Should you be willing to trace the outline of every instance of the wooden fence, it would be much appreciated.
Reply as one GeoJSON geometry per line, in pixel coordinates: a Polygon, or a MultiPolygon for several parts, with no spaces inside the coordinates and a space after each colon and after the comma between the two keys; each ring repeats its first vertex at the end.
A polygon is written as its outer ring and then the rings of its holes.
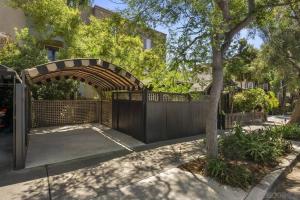
{"type": "Polygon", "coordinates": [[[266,121],[266,114],[262,112],[250,112],[246,113],[229,113],[225,115],[225,129],[233,128],[235,124],[246,125],[254,124],[259,123],[266,121]]]}
{"type": "Polygon", "coordinates": [[[143,92],[115,92],[113,95],[113,128],[121,131],[131,136],[144,142],[149,143],[160,141],[197,135],[205,133],[207,105],[208,101],[203,97],[200,99],[193,99],[189,94],[161,93],[145,91],[143,92]]]}

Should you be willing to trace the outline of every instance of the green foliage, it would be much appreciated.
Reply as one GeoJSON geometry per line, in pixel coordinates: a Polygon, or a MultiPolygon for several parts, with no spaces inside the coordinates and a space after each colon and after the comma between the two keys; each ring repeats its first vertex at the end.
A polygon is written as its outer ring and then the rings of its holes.
{"type": "Polygon", "coordinates": [[[154,48],[145,50],[144,51],[142,39],[136,27],[126,20],[117,15],[103,20],[99,20],[94,17],[90,17],[90,23],[81,27],[77,35],[74,35],[74,39],[68,48],[61,52],[61,57],[93,57],[100,58],[117,65],[120,66],[131,73],[139,79],[146,85],[154,91],[173,92],[188,92],[191,85],[188,81],[188,72],[172,70],[167,67],[165,60],[165,42],[163,38],[153,36],[155,40],[154,48]]]}
{"type": "Polygon", "coordinates": [[[270,91],[265,95],[265,103],[266,101],[265,105],[266,107],[264,108],[268,111],[270,111],[274,109],[274,108],[278,108],[279,106],[279,101],[276,97],[274,92],[270,91]]]}
{"type": "Polygon", "coordinates": [[[47,62],[47,56],[46,52],[42,47],[42,46],[33,36],[29,34],[29,30],[26,28],[16,32],[16,39],[13,43],[12,41],[8,43],[1,49],[0,50],[0,63],[13,68],[14,69],[19,73],[24,69],[30,67],[47,62]]]}
{"type": "Polygon", "coordinates": [[[241,39],[243,40],[238,41],[236,45],[235,44],[227,54],[227,58],[225,61],[225,77],[230,80],[245,81],[243,80],[254,81],[256,77],[253,76],[255,69],[251,64],[256,57],[257,57],[258,51],[258,50],[253,47],[254,46],[249,45],[245,39],[241,39]]]}
{"type": "Polygon", "coordinates": [[[300,126],[296,124],[286,124],[288,125],[278,126],[277,126],[271,129],[272,134],[279,135],[277,134],[282,135],[283,138],[290,140],[300,140],[300,126]]]}
{"type": "MultiPolygon", "coordinates": [[[[250,1],[242,1],[238,0],[224,1],[209,1],[205,0],[197,1],[190,1],[178,0],[174,1],[158,0],[121,0],[129,6],[125,13],[142,23],[147,23],[155,28],[158,24],[169,27],[171,32],[170,37],[170,56],[173,62],[174,67],[198,68],[205,63],[209,63],[212,58],[212,48],[230,45],[235,40],[240,38],[235,36],[238,34],[233,27],[239,27],[239,30],[248,27],[252,28],[258,25],[262,26],[272,20],[273,14],[273,8],[279,4],[281,0],[276,0],[272,1],[266,0],[254,1],[253,6],[250,1]],[[218,35],[222,38],[220,40],[213,37],[218,35]],[[250,17],[254,12],[256,17],[254,18],[250,17]],[[254,8],[253,13],[249,7],[254,8]],[[242,24],[242,27],[237,26],[242,24]]],[[[251,52],[248,58],[252,57],[251,52]]]]}
{"type": "Polygon", "coordinates": [[[126,70],[132,73],[139,78],[141,78],[147,75],[157,69],[160,69],[164,67],[164,60],[163,56],[164,52],[163,48],[156,48],[148,50],[144,50],[141,36],[137,34],[128,34],[127,21],[116,16],[115,17],[102,20],[92,17],[89,24],[83,25],[78,32],[78,34],[74,35],[74,39],[72,43],[64,53],[64,57],[97,57],[122,67],[126,70]]]}
{"type": "Polygon", "coordinates": [[[300,70],[299,72],[300,40],[300,22],[299,18],[293,16],[299,16],[300,12],[299,5],[300,7],[300,1],[290,1],[294,3],[289,6],[276,8],[276,9],[273,15],[273,19],[269,23],[262,26],[267,40],[266,44],[262,48],[258,61],[261,63],[265,63],[264,67],[266,71],[273,72],[274,77],[271,82],[277,90],[281,90],[281,81],[284,80],[284,87],[291,92],[298,92],[300,88],[299,80],[300,70]]]}
{"type": "Polygon", "coordinates": [[[39,41],[43,41],[52,39],[55,37],[59,37],[64,40],[67,44],[71,41],[74,34],[79,30],[82,23],[81,17],[78,8],[68,6],[66,0],[41,0],[37,1],[27,0],[11,0],[11,2],[14,7],[21,8],[24,12],[29,18],[36,32],[35,37],[37,37],[39,41]]]}
{"type": "Polygon", "coordinates": [[[92,0],[67,0],[67,5],[73,7],[79,7],[86,6],[90,6],[92,5],[94,1],[92,0]]]}
{"type": "Polygon", "coordinates": [[[281,134],[274,134],[273,129],[269,128],[270,129],[256,131],[248,133],[243,130],[240,126],[236,126],[230,135],[222,137],[219,142],[220,150],[221,154],[227,159],[234,160],[247,160],[252,161],[256,163],[275,163],[278,158],[291,150],[291,143],[287,141],[283,138],[281,134]]]}
{"type": "Polygon", "coordinates": [[[275,96],[276,95],[272,92],[268,92],[267,95],[264,90],[260,88],[254,88],[256,89],[251,89],[245,90],[234,95],[233,99],[233,103],[234,107],[237,111],[248,112],[252,111],[256,109],[261,110],[270,111],[274,108],[278,107],[279,106],[279,102],[275,96]]]}
{"type": "MultiPolygon", "coordinates": [[[[24,28],[16,33],[16,40],[8,43],[0,50],[0,63],[11,67],[19,73],[26,68],[31,67],[48,62],[47,57],[46,51],[43,49],[43,45],[39,42],[31,35],[29,33],[28,29],[24,28]]],[[[65,81],[61,81],[52,83],[48,83],[41,86],[36,85],[32,87],[33,98],[38,99],[63,99],[70,98],[74,97],[78,89],[78,84],[72,80],[65,81]]]]}
{"type": "Polygon", "coordinates": [[[78,92],[79,84],[79,82],[70,79],[68,80],[63,80],[46,83],[40,86],[36,85],[35,85],[31,88],[32,92],[33,99],[59,100],[72,99],[74,99],[78,92]]]}
{"type": "Polygon", "coordinates": [[[245,189],[249,187],[252,183],[254,179],[251,173],[251,171],[246,168],[247,167],[232,164],[220,159],[210,159],[212,160],[208,160],[206,171],[207,175],[217,179],[220,182],[224,184],[230,185],[234,187],[240,187],[245,189]]]}

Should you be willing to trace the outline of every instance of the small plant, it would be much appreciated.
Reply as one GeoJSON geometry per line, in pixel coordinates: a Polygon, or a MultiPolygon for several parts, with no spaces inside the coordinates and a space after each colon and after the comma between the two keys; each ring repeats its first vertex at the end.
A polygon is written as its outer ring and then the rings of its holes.
{"type": "Polygon", "coordinates": [[[245,189],[249,187],[252,183],[254,179],[250,170],[248,170],[245,166],[235,165],[220,159],[213,159],[208,161],[206,168],[206,171],[207,175],[211,177],[224,184],[230,185],[234,187],[239,187],[245,189]]]}

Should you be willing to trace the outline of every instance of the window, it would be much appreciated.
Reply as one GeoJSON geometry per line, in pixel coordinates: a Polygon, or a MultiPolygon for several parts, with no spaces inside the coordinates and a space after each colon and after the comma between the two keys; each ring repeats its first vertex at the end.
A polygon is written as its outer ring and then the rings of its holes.
{"type": "Polygon", "coordinates": [[[144,40],[144,49],[151,49],[152,47],[152,40],[148,38],[147,38],[145,39],[144,40]]]}
{"type": "Polygon", "coordinates": [[[248,88],[254,88],[254,86],[253,82],[248,82],[248,88]]]}
{"type": "Polygon", "coordinates": [[[45,46],[45,47],[47,51],[47,56],[49,61],[55,61],[56,59],[57,53],[59,49],[56,47],[49,46],[45,46]]]}
{"type": "Polygon", "coordinates": [[[269,84],[268,83],[264,83],[263,85],[263,89],[267,91],[269,90],[269,84]]]}

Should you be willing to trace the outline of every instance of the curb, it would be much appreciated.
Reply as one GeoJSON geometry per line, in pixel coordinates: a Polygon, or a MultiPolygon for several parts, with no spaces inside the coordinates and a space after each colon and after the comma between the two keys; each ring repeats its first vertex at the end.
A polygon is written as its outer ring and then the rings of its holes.
{"type": "Polygon", "coordinates": [[[292,141],[293,146],[295,150],[295,152],[288,155],[280,160],[281,162],[278,168],[267,175],[261,180],[259,184],[252,188],[248,194],[244,199],[245,200],[262,200],[267,197],[267,194],[273,190],[279,181],[281,181],[292,169],[296,164],[298,159],[300,158],[300,142],[292,141]]]}

